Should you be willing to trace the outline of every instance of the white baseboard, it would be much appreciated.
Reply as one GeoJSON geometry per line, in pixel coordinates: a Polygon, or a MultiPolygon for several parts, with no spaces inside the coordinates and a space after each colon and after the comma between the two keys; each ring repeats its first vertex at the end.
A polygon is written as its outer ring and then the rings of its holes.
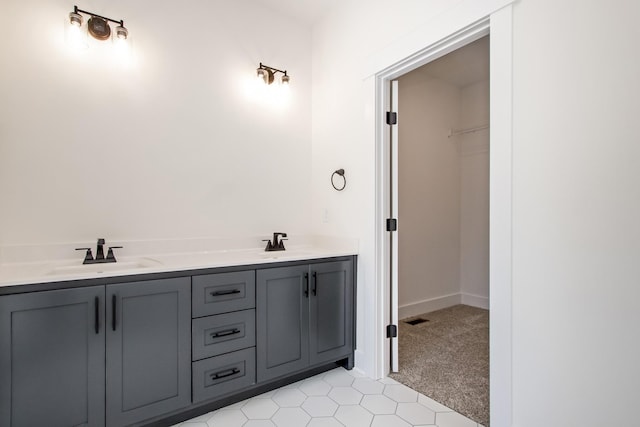
{"type": "Polygon", "coordinates": [[[462,296],[459,292],[455,294],[452,294],[425,300],[409,304],[403,305],[398,307],[398,315],[399,319],[403,319],[421,314],[438,310],[462,303],[462,296]]]}
{"type": "Polygon", "coordinates": [[[377,375],[372,371],[368,371],[366,366],[362,366],[363,361],[368,360],[363,350],[357,348],[354,352],[354,370],[355,370],[370,378],[376,379],[376,380],[381,378],[376,378],[377,375]]]}
{"type": "Polygon", "coordinates": [[[461,295],[461,303],[467,305],[488,310],[489,310],[489,299],[490,298],[471,294],[463,293],[461,295]]]}
{"type": "Polygon", "coordinates": [[[363,370],[355,366],[354,366],[352,370],[352,375],[355,377],[369,377],[363,370]]]}

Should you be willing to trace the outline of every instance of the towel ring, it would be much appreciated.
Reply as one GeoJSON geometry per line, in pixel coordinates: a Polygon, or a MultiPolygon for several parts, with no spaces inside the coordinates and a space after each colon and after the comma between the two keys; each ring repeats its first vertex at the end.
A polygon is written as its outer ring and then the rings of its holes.
{"type": "Polygon", "coordinates": [[[344,169],[339,169],[335,171],[334,171],[331,176],[331,183],[334,189],[338,191],[343,191],[346,186],[346,180],[345,173],[344,169]],[[343,179],[343,183],[341,187],[339,188],[335,185],[334,181],[334,177],[335,175],[339,175],[343,179]]]}

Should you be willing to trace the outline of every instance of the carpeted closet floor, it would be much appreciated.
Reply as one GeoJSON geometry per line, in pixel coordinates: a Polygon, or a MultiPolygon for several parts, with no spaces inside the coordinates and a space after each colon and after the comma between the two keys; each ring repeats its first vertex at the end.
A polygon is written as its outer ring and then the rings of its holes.
{"type": "Polygon", "coordinates": [[[458,305],[448,308],[401,320],[399,326],[399,372],[389,375],[394,379],[487,427],[489,426],[489,311],[465,305],[458,305]],[[429,321],[412,325],[406,322],[423,318],[429,321]]]}

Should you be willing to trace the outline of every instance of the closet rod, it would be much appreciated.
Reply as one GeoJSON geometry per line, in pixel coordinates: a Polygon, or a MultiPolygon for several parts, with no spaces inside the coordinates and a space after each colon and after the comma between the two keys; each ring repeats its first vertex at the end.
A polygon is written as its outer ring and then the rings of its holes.
{"type": "Polygon", "coordinates": [[[450,129],[448,137],[450,138],[450,137],[459,135],[464,134],[471,133],[482,130],[488,129],[490,127],[487,123],[487,125],[485,125],[473,128],[455,131],[452,129],[450,129]]]}

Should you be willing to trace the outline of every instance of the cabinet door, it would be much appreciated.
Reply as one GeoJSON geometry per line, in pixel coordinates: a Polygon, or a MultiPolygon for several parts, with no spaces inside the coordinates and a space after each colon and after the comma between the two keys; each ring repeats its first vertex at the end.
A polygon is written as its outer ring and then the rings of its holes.
{"type": "Polygon", "coordinates": [[[300,266],[266,269],[257,271],[256,289],[256,321],[257,325],[256,342],[257,376],[258,382],[281,376],[307,367],[309,362],[308,343],[308,322],[309,318],[308,303],[308,266],[300,266]]]}
{"type": "Polygon", "coordinates": [[[0,425],[9,427],[27,427],[40,426],[59,427],[80,426],[95,427],[104,425],[104,400],[105,396],[104,359],[105,344],[104,325],[104,286],[91,287],[20,294],[0,297],[0,425]]]}
{"type": "Polygon", "coordinates": [[[312,364],[335,360],[343,356],[348,356],[353,350],[353,263],[348,261],[311,264],[310,269],[311,278],[310,307],[310,358],[312,364]]]}
{"type": "Polygon", "coordinates": [[[107,337],[106,372],[107,408],[106,412],[107,426],[124,426],[187,406],[191,400],[190,350],[191,346],[190,319],[190,277],[107,285],[107,337]]]}

